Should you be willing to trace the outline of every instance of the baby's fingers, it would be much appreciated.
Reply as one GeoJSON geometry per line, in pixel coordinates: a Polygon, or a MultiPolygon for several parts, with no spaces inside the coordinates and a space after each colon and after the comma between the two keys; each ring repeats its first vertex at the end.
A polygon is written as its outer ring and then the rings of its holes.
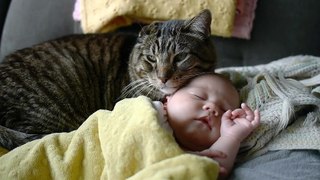
{"type": "Polygon", "coordinates": [[[231,116],[233,119],[237,117],[245,117],[245,111],[244,113],[243,109],[236,109],[232,111],[232,116],[231,116]]]}
{"type": "Polygon", "coordinates": [[[258,127],[258,126],[260,123],[260,114],[258,110],[255,110],[254,113],[254,119],[255,120],[251,121],[251,125],[252,124],[254,128],[258,127]]]}
{"type": "Polygon", "coordinates": [[[226,154],[221,151],[211,149],[207,149],[205,150],[204,150],[200,152],[196,152],[194,153],[200,155],[205,156],[211,158],[218,158],[216,157],[221,158],[226,158],[226,154]]]}
{"type": "Polygon", "coordinates": [[[245,112],[246,116],[246,119],[250,121],[254,120],[254,113],[250,108],[249,106],[244,103],[243,104],[242,102],[241,107],[245,112]]]}
{"type": "Polygon", "coordinates": [[[227,110],[224,114],[223,112],[222,119],[223,120],[229,119],[227,120],[231,119],[232,115],[232,114],[231,110],[227,110]]]}
{"type": "Polygon", "coordinates": [[[219,179],[225,179],[226,176],[227,178],[228,173],[227,169],[219,164],[219,179]]]}

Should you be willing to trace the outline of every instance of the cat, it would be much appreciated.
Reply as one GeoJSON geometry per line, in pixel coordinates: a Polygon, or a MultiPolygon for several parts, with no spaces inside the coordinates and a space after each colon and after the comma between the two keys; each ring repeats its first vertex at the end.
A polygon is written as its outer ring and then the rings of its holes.
{"type": "Polygon", "coordinates": [[[77,129],[86,119],[89,115],[99,109],[112,109],[115,103],[122,98],[145,95],[154,100],[160,100],[164,95],[172,93],[192,78],[202,73],[214,71],[216,64],[216,55],[213,42],[210,36],[211,14],[209,10],[204,10],[191,19],[154,22],[141,28],[140,33],[114,32],[99,34],[86,34],[72,35],[45,42],[35,46],[17,51],[7,56],[0,65],[0,146],[10,150],[32,140],[40,138],[48,134],[58,132],[67,132],[77,129]]]}

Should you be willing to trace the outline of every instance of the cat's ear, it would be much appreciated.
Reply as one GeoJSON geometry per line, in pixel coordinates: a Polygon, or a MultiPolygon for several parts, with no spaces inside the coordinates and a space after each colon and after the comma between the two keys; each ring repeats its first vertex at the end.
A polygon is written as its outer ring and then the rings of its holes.
{"type": "Polygon", "coordinates": [[[143,27],[142,28],[140,31],[139,36],[140,37],[144,35],[149,35],[157,32],[159,22],[154,22],[150,24],[143,27]]]}
{"type": "Polygon", "coordinates": [[[212,18],[210,10],[206,9],[202,11],[198,14],[198,15],[189,20],[187,20],[185,21],[183,29],[186,30],[203,35],[206,37],[211,35],[211,24],[212,18]]]}

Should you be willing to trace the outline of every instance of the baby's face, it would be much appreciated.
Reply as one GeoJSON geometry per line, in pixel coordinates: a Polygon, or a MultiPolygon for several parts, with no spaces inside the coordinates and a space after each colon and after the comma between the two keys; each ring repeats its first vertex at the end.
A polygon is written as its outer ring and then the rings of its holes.
{"type": "Polygon", "coordinates": [[[229,82],[218,76],[210,74],[211,75],[203,75],[195,78],[186,86],[177,91],[176,93],[171,96],[167,97],[167,103],[168,121],[174,132],[176,138],[180,145],[188,150],[195,151],[200,151],[208,148],[220,137],[220,131],[221,117],[224,112],[230,109],[236,109],[239,105],[239,96],[235,88],[229,82]]]}

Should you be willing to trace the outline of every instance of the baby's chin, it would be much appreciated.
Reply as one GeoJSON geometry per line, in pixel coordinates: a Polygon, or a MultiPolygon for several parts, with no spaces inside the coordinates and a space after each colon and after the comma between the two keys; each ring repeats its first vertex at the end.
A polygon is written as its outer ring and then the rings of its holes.
{"type": "Polygon", "coordinates": [[[211,147],[211,145],[216,141],[206,140],[200,140],[196,138],[196,139],[184,137],[177,137],[176,136],[177,140],[182,148],[189,151],[202,151],[207,149],[211,147]]]}
{"type": "Polygon", "coordinates": [[[188,144],[181,147],[185,150],[196,152],[198,151],[199,152],[210,148],[211,145],[206,145],[200,144],[202,145],[195,143],[191,144],[188,144]]]}

